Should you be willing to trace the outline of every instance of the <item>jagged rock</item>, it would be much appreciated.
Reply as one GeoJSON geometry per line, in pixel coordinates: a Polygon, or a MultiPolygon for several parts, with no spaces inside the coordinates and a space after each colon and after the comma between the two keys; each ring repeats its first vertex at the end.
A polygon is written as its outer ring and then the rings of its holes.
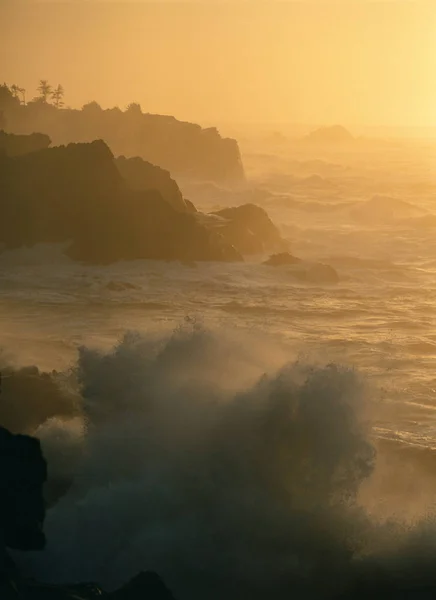
{"type": "Polygon", "coordinates": [[[43,495],[43,485],[47,477],[47,466],[38,440],[30,436],[10,433],[7,429],[0,427],[0,544],[3,555],[3,562],[2,567],[3,573],[8,560],[5,550],[6,547],[21,550],[39,550],[45,547],[45,537],[42,528],[45,517],[45,507],[43,495]]]}
{"type": "MultiPolygon", "coordinates": [[[[89,583],[70,585],[51,585],[34,581],[20,580],[15,583],[20,592],[19,600],[106,600],[108,596],[98,585],[89,583]]],[[[141,597],[137,600],[143,600],[141,597]]]]}
{"type": "Polygon", "coordinates": [[[303,262],[300,258],[294,256],[287,252],[275,254],[270,256],[269,259],[264,262],[265,265],[274,266],[294,265],[303,262]]]}
{"type": "Polygon", "coordinates": [[[169,172],[148,162],[138,157],[128,159],[122,156],[115,159],[115,163],[119,171],[129,187],[133,190],[139,190],[148,191],[155,190],[159,191],[163,199],[171,205],[176,210],[180,212],[188,212],[193,207],[188,207],[177,184],[171,177],[169,172]]]}
{"type": "Polygon", "coordinates": [[[355,139],[351,133],[344,127],[339,125],[335,125],[328,127],[322,127],[311,132],[304,139],[304,141],[315,144],[322,144],[333,145],[353,142],[355,139]]]}
{"type": "Polygon", "coordinates": [[[110,600],[139,600],[143,599],[152,600],[174,600],[174,596],[155,572],[141,572],[124,586],[115,592],[109,595],[110,600]]]}
{"type": "Polygon", "coordinates": [[[164,183],[164,190],[132,190],[120,174],[113,156],[107,145],[100,140],[87,144],[79,144],[50,148],[18,157],[0,157],[0,184],[3,192],[0,198],[1,219],[0,224],[0,241],[6,249],[33,245],[43,242],[72,242],[67,252],[71,258],[90,263],[103,264],[123,260],[145,259],[174,260],[227,261],[242,260],[242,255],[222,236],[201,224],[193,211],[180,211],[173,207],[178,190],[176,183],[151,168],[145,167],[159,184],[164,183]],[[165,200],[161,194],[167,195],[172,193],[171,202],[165,200]]]}
{"type": "Polygon", "coordinates": [[[227,208],[210,213],[220,219],[214,224],[225,240],[232,245],[243,255],[260,254],[272,250],[286,248],[286,243],[282,238],[277,228],[273,223],[264,209],[254,204],[247,204],[236,207],[227,208]]]}
{"type": "Polygon", "coordinates": [[[65,242],[79,235],[85,235],[85,229],[95,222],[103,222],[112,202],[120,193],[124,183],[113,161],[113,156],[106,144],[101,140],[88,144],[72,144],[66,147],[49,148],[21,156],[10,158],[0,158],[0,180],[3,192],[0,198],[0,208],[2,216],[0,223],[0,240],[8,248],[16,248],[24,245],[31,246],[39,242],[65,242]]]}
{"type": "Polygon", "coordinates": [[[103,226],[100,222],[90,223],[88,237],[78,234],[67,254],[75,260],[97,264],[108,264],[122,260],[151,259],[155,260],[222,261],[236,261],[243,260],[241,255],[225,240],[199,223],[192,214],[175,211],[157,192],[151,192],[144,197],[144,193],[128,193],[123,196],[123,201],[113,207],[103,226]]]}
{"type": "Polygon", "coordinates": [[[42,550],[45,546],[46,540],[42,529],[45,516],[45,508],[43,494],[43,486],[47,477],[47,465],[38,440],[30,436],[10,433],[7,429],[0,426],[0,600],[95,600],[99,599],[116,600],[175,600],[157,574],[150,572],[141,572],[129,582],[113,593],[107,593],[94,583],[52,585],[26,578],[25,574],[20,573],[7,552],[7,548],[24,551],[42,550]]]}
{"type": "Polygon", "coordinates": [[[193,203],[193,202],[188,199],[185,198],[184,201],[187,208],[188,212],[192,212],[194,213],[198,212],[197,209],[193,203]]]}
{"type": "Polygon", "coordinates": [[[245,177],[239,148],[236,140],[222,137],[216,128],[203,128],[196,124],[180,121],[171,116],[148,114],[143,114],[138,104],[135,110],[128,109],[124,112],[117,108],[104,110],[95,102],[88,103],[80,110],[68,108],[57,108],[50,103],[30,101],[23,107],[7,86],[0,86],[0,110],[3,114],[3,123],[7,125],[9,131],[18,131],[29,134],[38,131],[49,135],[55,145],[84,142],[96,139],[104,139],[115,155],[136,156],[170,171],[174,176],[207,181],[234,182],[244,181],[245,177]]]}
{"type": "Polygon", "coordinates": [[[306,281],[313,283],[339,283],[339,276],[335,269],[329,265],[320,263],[316,263],[307,270],[306,275],[306,281]]]}
{"type": "Polygon", "coordinates": [[[174,596],[166,586],[160,577],[155,572],[141,572],[126,584],[114,592],[110,593],[105,592],[97,583],[87,583],[56,585],[52,585],[31,580],[22,579],[15,574],[4,580],[3,586],[0,585],[1,600],[174,600],[174,596]]]}

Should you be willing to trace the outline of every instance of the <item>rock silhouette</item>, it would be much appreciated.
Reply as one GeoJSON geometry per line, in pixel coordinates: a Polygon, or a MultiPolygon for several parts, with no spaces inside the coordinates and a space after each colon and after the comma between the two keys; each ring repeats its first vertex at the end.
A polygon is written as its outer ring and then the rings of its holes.
{"type": "Polygon", "coordinates": [[[335,125],[328,127],[322,127],[311,132],[302,139],[306,142],[317,144],[335,145],[337,144],[352,143],[355,139],[351,133],[344,127],[340,125],[335,125]]]}
{"type": "Polygon", "coordinates": [[[209,230],[196,219],[191,206],[185,205],[177,185],[164,170],[142,161],[129,162],[124,159],[117,161],[130,181],[136,177],[136,190],[123,177],[109,148],[103,141],[98,140],[88,144],[73,144],[45,149],[19,156],[0,156],[0,183],[3,193],[0,198],[2,217],[0,224],[0,241],[6,249],[30,246],[40,242],[72,242],[67,253],[74,259],[90,263],[103,264],[121,260],[144,259],[169,260],[204,260],[213,261],[242,260],[242,256],[219,234],[209,230]]]}
{"type": "MultiPolygon", "coordinates": [[[[70,243],[66,253],[75,260],[95,264],[106,264],[122,260],[144,259],[194,261],[241,261],[245,255],[286,248],[278,230],[263,209],[253,204],[224,209],[205,218],[189,200],[185,200],[176,182],[168,172],[139,158],[114,157],[108,146],[101,139],[90,143],[46,148],[35,151],[0,155],[0,183],[3,193],[0,198],[0,243],[6,250],[43,243],[70,243]]],[[[4,147],[13,148],[16,136],[12,136],[12,142],[4,142],[4,147]]],[[[48,141],[43,136],[36,139],[44,145],[48,141]]],[[[24,138],[21,147],[27,147],[24,138]]]]}
{"type": "Polygon", "coordinates": [[[47,463],[42,453],[39,440],[28,435],[14,434],[0,426],[0,597],[4,600],[91,600],[95,598],[105,598],[115,600],[174,600],[172,595],[157,574],[149,572],[140,573],[124,586],[115,592],[109,594],[100,589],[98,585],[89,583],[59,586],[50,585],[28,579],[17,568],[8,553],[7,548],[20,551],[42,551],[47,543],[43,528],[45,516],[45,505],[43,487],[47,478],[47,463]]]}
{"type": "Polygon", "coordinates": [[[49,147],[51,143],[49,136],[38,133],[33,133],[30,135],[20,135],[8,134],[4,131],[0,130],[0,152],[9,156],[18,156],[39,150],[41,150],[49,147]]]}
{"type": "Polygon", "coordinates": [[[0,528],[3,547],[20,550],[39,550],[45,547],[45,536],[42,530],[45,514],[45,506],[43,496],[43,485],[47,477],[47,466],[38,440],[30,436],[10,433],[7,429],[0,427],[0,511],[1,519],[0,528]]]}
{"type": "Polygon", "coordinates": [[[0,85],[0,111],[3,115],[3,126],[10,132],[28,134],[38,131],[48,135],[55,145],[88,142],[97,139],[104,139],[115,155],[139,156],[143,159],[170,171],[174,176],[209,181],[218,181],[239,182],[245,179],[238,142],[234,139],[222,138],[216,128],[203,128],[196,124],[180,121],[171,116],[144,114],[139,105],[130,105],[125,111],[115,108],[104,110],[94,101],[83,106],[81,110],[66,108],[59,108],[38,98],[23,105],[13,94],[7,85],[0,85]]]}
{"type": "Polygon", "coordinates": [[[230,244],[234,246],[242,254],[261,254],[268,251],[286,248],[286,244],[282,238],[278,229],[273,223],[264,209],[254,204],[245,204],[240,206],[223,209],[210,214],[220,218],[216,225],[224,239],[230,244]]]}
{"type": "Polygon", "coordinates": [[[146,161],[138,157],[128,159],[122,156],[115,159],[115,163],[118,170],[126,182],[130,189],[138,191],[148,191],[155,190],[159,191],[163,199],[177,211],[182,212],[190,212],[190,208],[184,199],[176,181],[172,179],[169,172],[146,161]]]}
{"type": "Polygon", "coordinates": [[[301,258],[296,257],[291,254],[287,252],[282,252],[284,253],[280,253],[272,255],[264,262],[265,265],[274,266],[294,265],[302,262],[301,258]]]}

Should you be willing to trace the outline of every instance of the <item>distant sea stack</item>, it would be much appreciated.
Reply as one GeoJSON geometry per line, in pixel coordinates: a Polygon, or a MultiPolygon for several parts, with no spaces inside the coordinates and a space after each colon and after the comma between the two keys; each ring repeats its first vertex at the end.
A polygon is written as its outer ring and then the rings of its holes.
{"type": "Polygon", "coordinates": [[[348,144],[354,142],[355,140],[354,136],[344,127],[339,125],[327,127],[322,127],[313,131],[303,138],[303,141],[312,144],[334,145],[341,144],[348,144]]]}
{"type": "Polygon", "coordinates": [[[171,172],[174,177],[178,178],[236,184],[245,180],[240,151],[236,140],[222,137],[216,128],[203,128],[199,125],[180,121],[173,117],[143,113],[139,104],[130,104],[124,112],[117,107],[103,110],[97,102],[91,102],[83,106],[81,110],[57,107],[40,96],[24,105],[7,85],[0,85],[0,129],[17,134],[29,134],[40,132],[49,136],[55,145],[84,142],[90,142],[97,139],[104,139],[115,156],[123,155],[127,157],[140,157],[171,172]]]}

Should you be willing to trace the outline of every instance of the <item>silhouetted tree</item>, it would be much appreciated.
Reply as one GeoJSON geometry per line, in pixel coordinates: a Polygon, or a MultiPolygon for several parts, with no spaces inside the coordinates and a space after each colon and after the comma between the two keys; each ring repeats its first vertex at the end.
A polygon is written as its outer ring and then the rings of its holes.
{"type": "Polygon", "coordinates": [[[46,103],[48,98],[51,94],[52,92],[52,88],[49,84],[47,80],[40,80],[40,81],[39,85],[37,89],[40,95],[40,98],[46,103]]]}
{"type": "Polygon", "coordinates": [[[18,94],[20,89],[16,84],[12,84],[10,88],[12,94],[14,98],[18,98],[18,94]]]}
{"type": "Polygon", "coordinates": [[[19,85],[14,84],[10,86],[10,90],[14,98],[18,99],[24,106],[25,104],[25,89],[18,86],[19,85]],[[21,94],[21,100],[20,97],[19,97],[21,94]]]}
{"type": "Polygon", "coordinates": [[[26,105],[26,90],[23,88],[18,88],[18,92],[21,94],[22,100],[22,104],[25,105],[26,105]]]}
{"type": "Polygon", "coordinates": [[[5,129],[6,127],[6,119],[4,115],[3,111],[0,110],[0,131],[5,129]]]}
{"type": "Polygon", "coordinates": [[[7,112],[19,106],[19,99],[14,96],[11,90],[5,82],[4,84],[0,85],[0,110],[7,112]]]}
{"type": "Polygon", "coordinates": [[[97,103],[97,102],[94,101],[87,103],[82,106],[82,111],[87,112],[101,112],[102,110],[101,106],[97,103]]]}
{"type": "Polygon", "coordinates": [[[57,88],[53,91],[51,96],[54,102],[55,107],[57,108],[61,108],[64,104],[63,100],[64,96],[64,89],[62,85],[58,84],[57,88]]]}
{"type": "Polygon", "coordinates": [[[129,105],[126,108],[126,112],[133,115],[142,115],[142,111],[141,106],[139,103],[132,102],[134,103],[127,104],[129,105]]]}

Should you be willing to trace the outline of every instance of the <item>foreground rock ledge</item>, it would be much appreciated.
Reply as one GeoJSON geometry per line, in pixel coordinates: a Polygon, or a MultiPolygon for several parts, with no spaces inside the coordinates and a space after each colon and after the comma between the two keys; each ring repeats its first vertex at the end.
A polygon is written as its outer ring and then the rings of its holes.
{"type": "Polygon", "coordinates": [[[141,572],[117,591],[108,594],[96,584],[91,583],[55,586],[27,579],[25,574],[20,573],[8,553],[8,548],[20,551],[43,551],[46,541],[43,526],[45,515],[43,488],[47,478],[47,465],[38,440],[28,435],[15,435],[0,426],[0,600],[89,600],[105,598],[115,600],[174,600],[173,596],[158,575],[152,572],[141,572]]]}

